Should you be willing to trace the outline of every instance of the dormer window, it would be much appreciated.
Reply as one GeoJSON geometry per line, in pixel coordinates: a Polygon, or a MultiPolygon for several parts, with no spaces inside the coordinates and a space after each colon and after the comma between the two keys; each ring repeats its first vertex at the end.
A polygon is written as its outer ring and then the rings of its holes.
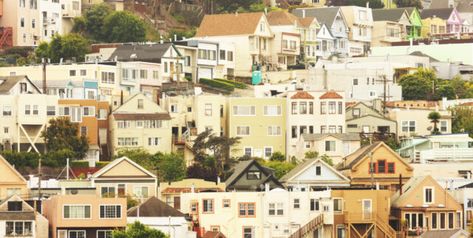
{"type": "Polygon", "coordinates": [[[139,109],[143,109],[144,107],[144,103],[143,99],[138,99],[138,103],[137,108],[139,109]]]}
{"type": "Polygon", "coordinates": [[[8,205],[8,211],[22,211],[22,202],[20,201],[9,201],[7,207],[8,205]]]}
{"type": "Polygon", "coordinates": [[[247,179],[250,180],[260,180],[261,178],[261,172],[259,171],[248,171],[247,174],[247,179]]]}

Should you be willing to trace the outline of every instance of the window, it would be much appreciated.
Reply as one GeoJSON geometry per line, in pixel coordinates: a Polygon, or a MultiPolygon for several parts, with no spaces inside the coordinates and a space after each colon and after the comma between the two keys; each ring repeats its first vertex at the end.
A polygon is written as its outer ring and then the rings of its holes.
{"type": "Polygon", "coordinates": [[[250,134],[250,127],[248,126],[237,126],[237,136],[249,136],[250,134]]]}
{"type": "Polygon", "coordinates": [[[448,215],[448,229],[453,229],[454,227],[454,214],[453,212],[449,212],[448,215]]]}
{"type": "Polygon", "coordinates": [[[214,206],[213,204],[214,200],[212,199],[203,199],[203,213],[213,213],[214,211],[214,206]]]}
{"type": "Polygon", "coordinates": [[[291,129],[291,137],[293,138],[297,138],[298,134],[297,133],[297,126],[292,126],[291,129]]]}
{"type": "Polygon", "coordinates": [[[273,153],[273,148],[271,147],[264,147],[264,156],[267,158],[271,157],[273,153]]]}
{"type": "Polygon", "coordinates": [[[131,122],[130,121],[126,121],[121,120],[117,121],[117,127],[121,129],[128,128],[132,127],[131,126],[131,122]]]}
{"type": "Polygon", "coordinates": [[[55,106],[47,106],[47,116],[55,116],[56,112],[55,110],[55,106]]]}
{"type": "Polygon", "coordinates": [[[331,101],[330,103],[329,101],[329,114],[335,114],[336,112],[336,102],[331,101]]]}
{"type": "Polygon", "coordinates": [[[319,211],[320,209],[320,201],[317,199],[310,199],[310,211],[319,211]]]}
{"type": "Polygon", "coordinates": [[[244,155],[247,156],[252,156],[252,148],[250,147],[245,147],[244,150],[244,155]]]}
{"type": "Polygon", "coordinates": [[[248,171],[247,174],[247,179],[250,180],[260,180],[261,178],[261,172],[259,171],[248,171]]]}
{"type": "Polygon", "coordinates": [[[254,217],[255,215],[255,203],[239,203],[239,216],[242,217],[254,217]]]}
{"type": "Polygon", "coordinates": [[[292,102],[291,105],[291,113],[294,115],[298,114],[297,113],[297,102],[292,102]]]}
{"type": "Polygon", "coordinates": [[[378,160],[377,163],[377,172],[380,173],[385,173],[386,169],[386,161],[384,160],[378,160]]]}
{"type": "Polygon", "coordinates": [[[82,230],[78,230],[76,231],[68,231],[69,235],[68,238],[86,238],[86,231],[82,230]]]}
{"type": "Polygon", "coordinates": [[[279,126],[268,126],[268,136],[280,136],[281,134],[281,127],[279,126]]]}
{"type": "Polygon", "coordinates": [[[255,234],[254,229],[253,227],[244,227],[243,230],[243,238],[255,238],[255,234]]]}
{"type": "Polygon", "coordinates": [[[30,221],[6,221],[5,224],[5,235],[9,237],[12,236],[31,236],[32,234],[32,222],[30,221]]]}
{"type": "Polygon", "coordinates": [[[268,106],[264,106],[264,115],[267,116],[280,116],[281,114],[281,106],[274,105],[270,105],[268,106]]]}
{"type": "Polygon", "coordinates": [[[321,174],[321,166],[315,166],[315,172],[316,176],[320,176],[321,174]]]}
{"type": "Polygon", "coordinates": [[[99,115],[98,113],[99,118],[98,119],[102,120],[106,120],[107,118],[107,109],[99,109],[99,115]]]}
{"type": "Polygon", "coordinates": [[[118,184],[117,189],[119,198],[120,197],[124,197],[125,195],[126,185],[124,184],[118,184]]]}
{"type": "Polygon", "coordinates": [[[434,192],[432,187],[424,187],[424,204],[429,204],[433,203],[434,197],[434,192]]]}
{"type": "Polygon", "coordinates": [[[7,203],[7,207],[8,211],[22,211],[22,207],[23,203],[20,201],[10,201],[7,203]]]}
{"type": "Polygon", "coordinates": [[[231,204],[230,199],[223,199],[222,204],[223,204],[223,208],[230,208],[231,206],[231,204]]]}
{"type": "Polygon", "coordinates": [[[38,115],[39,114],[38,105],[33,105],[33,115],[38,115]]]}
{"type": "Polygon", "coordinates": [[[113,72],[101,72],[101,82],[104,83],[110,84],[114,84],[114,79],[115,73],[113,72]]]}
{"type": "Polygon", "coordinates": [[[335,141],[325,141],[325,151],[336,151],[335,145],[335,141]]]}
{"type": "Polygon", "coordinates": [[[440,122],[440,131],[443,132],[447,132],[448,128],[448,121],[442,120],[440,122]]]}
{"type": "Polygon", "coordinates": [[[269,206],[268,215],[272,216],[276,215],[280,216],[284,215],[283,203],[269,203],[269,206]]]}
{"type": "Polygon", "coordinates": [[[170,107],[170,111],[173,113],[177,113],[178,111],[178,106],[176,104],[172,104],[170,107]]]}
{"type": "Polygon", "coordinates": [[[410,230],[416,230],[419,228],[423,228],[424,226],[424,214],[422,213],[406,213],[405,212],[404,217],[410,230]]]}
{"type": "Polygon", "coordinates": [[[345,238],[345,230],[344,226],[337,226],[337,238],[345,238]]]}
{"type": "Polygon", "coordinates": [[[320,105],[320,114],[326,114],[326,102],[321,102],[320,105]]]}
{"type": "Polygon", "coordinates": [[[109,197],[114,198],[116,194],[115,191],[115,187],[101,187],[101,197],[109,198],[111,198],[109,197]]]}
{"type": "Polygon", "coordinates": [[[438,227],[438,213],[431,213],[432,229],[437,229],[438,227]]]}
{"type": "Polygon", "coordinates": [[[338,102],[338,114],[343,114],[343,103],[342,102],[338,102]]]}
{"type": "Polygon", "coordinates": [[[321,126],[320,129],[321,133],[320,131],[321,134],[327,133],[327,131],[326,126],[321,126]]]}
{"type": "Polygon", "coordinates": [[[82,136],[86,136],[87,134],[87,127],[85,126],[81,126],[80,129],[80,135],[82,136]]]}
{"type": "Polygon", "coordinates": [[[90,205],[64,205],[63,213],[63,217],[66,219],[86,219],[91,218],[90,207],[91,209],[90,205]]]}
{"type": "Polygon", "coordinates": [[[353,80],[353,85],[358,85],[358,79],[356,78],[354,79],[353,80]]]}
{"type": "Polygon", "coordinates": [[[27,91],[27,84],[25,83],[20,83],[20,93],[26,93],[27,91]]]}
{"type": "Polygon", "coordinates": [[[103,218],[108,219],[112,218],[116,219],[117,218],[121,218],[121,205],[100,205],[100,218],[105,219],[103,218]]]}
{"type": "Polygon", "coordinates": [[[314,103],[313,102],[309,102],[309,114],[314,114],[314,103]]]}
{"type": "Polygon", "coordinates": [[[299,114],[307,114],[307,102],[300,102],[299,105],[299,114]]]}
{"type": "Polygon", "coordinates": [[[83,116],[94,116],[95,118],[95,107],[89,106],[91,107],[83,107],[83,116]]]}
{"type": "Polygon", "coordinates": [[[246,106],[233,106],[233,114],[237,116],[254,116],[255,114],[255,106],[248,106],[244,105],[246,106]]]}
{"type": "Polygon", "coordinates": [[[11,110],[11,106],[3,106],[3,116],[11,116],[12,114],[11,110]]]}
{"type": "Polygon", "coordinates": [[[342,200],[341,198],[335,198],[333,199],[334,205],[334,210],[335,212],[339,212],[343,211],[343,207],[342,200]]]}
{"type": "Polygon", "coordinates": [[[4,128],[3,132],[4,130],[4,134],[8,134],[9,132],[9,127],[4,127],[3,130],[4,128]]]}
{"type": "Polygon", "coordinates": [[[144,100],[142,99],[138,99],[137,102],[138,103],[137,106],[138,109],[143,109],[144,107],[144,100]]]}
{"type": "Polygon", "coordinates": [[[445,229],[446,227],[446,213],[440,213],[440,229],[445,229]]]}
{"type": "Polygon", "coordinates": [[[81,77],[82,76],[86,76],[87,71],[85,69],[81,69],[80,72],[81,77]]]}
{"type": "Polygon", "coordinates": [[[76,76],[76,70],[69,70],[69,75],[72,76],[76,76]]]}
{"type": "Polygon", "coordinates": [[[402,132],[415,132],[416,122],[414,121],[403,121],[401,122],[402,128],[402,132]]]}
{"type": "Polygon", "coordinates": [[[220,50],[220,60],[225,60],[226,58],[225,50],[220,50]]]}
{"type": "Polygon", "coordinates": [[[112,231],[110,230],[98,230],[97,233],[97,238],[112,238],[112,231]]]}
{"type": "Polygon", "coordinates": [[[140,78],[143,79],[147,79],[147,72],[149,71],[141,69],[139,72],[140,72],[140,78]]]}
{"type": "Polygon", "coordinates": [[[139,145],[138,138],[136,137],[119,137],[118,136],[117,141],[118,146],[137,146],[139,145]]]}
{"type": "Polygon", "coordinates": [[[294,199],[293,202],[293,208],[295,209],[299,209],[300,207],[300,199],[294,199]]]}
{"type": "Polygon", "coordinates": [[[387,173],[395,173],[395,163],[393,162],[389,162],[391,163],[387,163],[388,167],[388,169],[387,173]]]}
{"type": "Polygon", "coordinates": [[[25,26],[25,22],[24,18],[21,18],[20,22],[20,26],[23,27],[25,26]]]}
{"type": "Polygon", "coordinates": [[[31,106],[29,105],[25,105],[25,115],[30,115],[31,113],[31,106]]]}
{"type": "Polygon", "coordinates": [[[157,146],[161,143],[158,142],[160,142],[160,138],[158,137],[148,137],[148,145],[151,146],[157,146]]]}
{"type": "Polygon", "coordinates": [[[212,104],[208,103],[206,103],[204,107],[205,115],[206,116],[212,116],[212,104]]]}

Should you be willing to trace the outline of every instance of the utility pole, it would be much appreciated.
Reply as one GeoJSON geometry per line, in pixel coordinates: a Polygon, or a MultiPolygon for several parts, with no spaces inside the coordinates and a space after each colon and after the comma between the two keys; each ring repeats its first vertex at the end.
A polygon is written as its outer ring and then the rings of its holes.
{"type": "Polygon", "coordinates": [[[383,89],[382,104],[382,112],[383,116],[386,116],[387,112],[386,107],[387,99],[392,97],[387,95],[388,91],[387,86],[389,80],[385,77],[387,76],[383,74],[381,77],[382,78],[381,80],[377,80],[377,82],[382,82],[383,84],[383,89]]]}

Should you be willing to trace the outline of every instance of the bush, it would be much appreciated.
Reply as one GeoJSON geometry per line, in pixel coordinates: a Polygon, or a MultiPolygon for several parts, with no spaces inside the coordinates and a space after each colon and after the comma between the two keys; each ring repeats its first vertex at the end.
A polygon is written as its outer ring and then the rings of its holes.
{"type": "Polygon", "coordinates": [[[235,88],[242,89],[246,89],[247,87],[247,85],[243,83],[235,81],[224,79],[220,79],[216,78],[213,80],[223,82],[233,85],[235,88]]]}
{"type": "Polygon", "coordinates": [[[200,83],[208,86],[224,90],[229,92],[233,92],[235,87],[235,86],[226,82],[218,81],[210,79],[202,78],[198,81],[200,81],[200,83]]]}
{"type": "Polygon", "coordinates": [[[111,162],[107,161],[99,161],[95,163],[97,169],[98,168],[102,168],[109,164],[111,162]]]}
{"type": "Polygon", "coordinates": [[[271,155],[270,160],[271,161],[284,161],[286,160],[285,155],[280,152],[275,152],[271,155]]]}
{"type": "Polygon", "coordinates": [[[76,161],[72,161],[71,163],[71,167],[74,168],[89,168],[89,164],[88,161],[82,161],[78,160],[76,161]]]}

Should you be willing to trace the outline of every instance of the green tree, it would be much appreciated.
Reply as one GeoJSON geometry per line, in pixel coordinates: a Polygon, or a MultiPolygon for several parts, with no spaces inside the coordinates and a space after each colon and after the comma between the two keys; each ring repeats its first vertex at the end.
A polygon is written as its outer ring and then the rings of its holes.
{"type": "Polygon", "coordinates": [[[280,152],[275,152],[271,155],[270,160],[271,161],[284,161],[286,160],[285,155],[280,152]]]}
{"type": "Polygon", "coordinates": [[[309,151],[305,152],[305,158],[308,159],[314,159],[318,157],[319,153],[316,151],[309,151]]]}
{"type": "Polygon", "coordinates": [[[146,34],[145,25],[143,21],[135,15],[131,13],[124,11],[117,11],[119,12],[114,12],[106,17],[104,20],[103,28],[103,32],[105,35],[104,40],[108,42],[140,42],[145,41],[146,34]]]}
{"type": "Polygon", "coordinates": [[[64,150],[68,150],[74,152],[74,156],[79,159],[84,158],[89,147],[87,137],[83,135],[79,135],[78,125],[77,123],[73,123],[67,118],[58,118],[56,119],[52,119],[49,121],[49,125],[46,130],[41,133],[41,137],[44,139],[47,151],[50,152],[54,152],[64,150]]]}
{"type": "Polygon", "coordinates": [[[432,133],[433,135],[437,135],[441,133],[440,132],[437,125],[438,125],[439,119],[440,121],[441,116],[439,112],[433,111],[428,114],[428,118],[434,125],[434,129],[433,127],[432,133]]]}
{"type": "Polygon", "coordinates": [[[62,57],[63,60],[74,59],[79,61],[83,61],[87,52],[88,54],[89,48],[89,44],[88,40],[81,36],[77,34],[69,34],[62,36],[58,35],[54,35],[52,39],[49,44],[45,42],[40,43],[38,47],[35,52],[37,59],[45,58],[49,58],[54,63],[58,63],[62,57]]]}
{"type": "Polygon", "coordinates": [[[87,22],[85,18],[86,17],[80,16],[82,17],[77,17],[73,19],[73,26],[72,31],[73,33],[77,33],[82,35],[87,33],[87,22]]]}
{"type": "Polygon", "coordinates": [[[403,98],[406,100],[431,100],[435,99],[435,90],[438,80],[435,74],[432,70],[419,68],[414,74],[405,75],[400,78],[399,83],[402,88],[403,92],[403,98]]]}
{"type": "Polygon", "coordinates": [[[420,0],[394,0],[394,4],[395,3],[397,7],[401,8],[402,7],[416,7],[418,9],[422,9],[422,4],[420,0]]]}
{"type": "Polygon", "coordinates": [[[328,165],[333,166],[334,166],[333,160],[330,158],[330,156],[324,154],[324,155],[321,156],[320,159],[328,164],[328,165]]]}
{"type": "Polygon", "coordinates": [[[135,162],[146,169],[152,171],[156,171],[156,169],[158,165],[156,158],[146,150],[142,148],[139,148],[135,149],[123,149],[118,151],[116,156],[114,156],[114,160],[115,159],[123,157],[126,157],[135,162]]]}
{"type": "Polygon", "coordinates": [[[367,2],[369,2],[369,7],[375,9],[384,8],[384,3],[380,0],[352,0],[348,1],[349,4],[347,5],[353,5],[363,7],[365,7],[367,2]]]}
{"type": "Polygon", "coordinates": [[[453,118],[452,121],[452,133],[468,133],[471,138],[473,135],[473,109],[470,107],[457,106],[449,109],[451,110],[453,118]]]}
{"type": "Polygon", "coordinates": [[[258,160],[259,163],[274,170],[275,175],[278,179],[280,178],[296,167],[297,165],[296,163],[281,161],[270,161],[258,160]]]}
{"type": "MultiPolygon", "coordinates": [[[[85,12],[84,16],[84,20],[85,21],[78,20],[77,23],[81,25],[85,22],[86,31],[85,31],[88,36],[97,41],[102,41],[106,38],[106,34],[103,30],[103,26],[105,22],[105,18],[112,13],[112,9],[108,5],[104,4],[96,4],[98,5],[93,5],[90,9],[85,12]]],[[[82,27],[74,25],[74,28],[79,29],[82,27]]]]}
{"type": "Polygon", "coordinates": [[[185,161],[182,155],[174,153],[166,154],[158,153],[152,157],[156,157],[158,166],[158,174],[162,181],[171,182],[180,180],[186,177],[186,166],[185,161]]]}
{"type": "Polygon", "coordinates": [[[112,236],[114,238],[167,238],[169,237],[159,230],[153,229],[137,221],[136,221],[132,224],[128,225],[127,229],[125,231],[117,230],[113,231],[112,236]]]}

